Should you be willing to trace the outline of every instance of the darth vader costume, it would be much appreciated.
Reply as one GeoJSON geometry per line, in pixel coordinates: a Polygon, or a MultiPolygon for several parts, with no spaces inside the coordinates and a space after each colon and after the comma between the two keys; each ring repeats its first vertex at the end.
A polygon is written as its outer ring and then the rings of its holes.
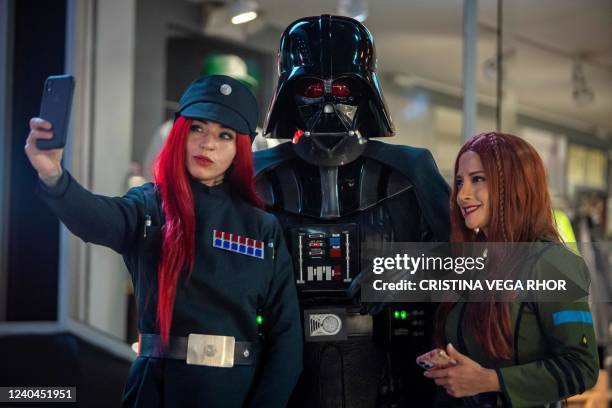
{"type": "Polygon", "coordinates": [[[278,58],[279,80],[265,120],[266,137],[292,140],[273,148],[255,153],[258,192],[283,226],[293,260],[303,322],[305,343],[304,370],[289,406],[319,407],[432,406],[434,385],[423,377],[421,369],[414,363],[415,357],[433,348],[432,333],[433,305],[416,303],[364,304],[359,298],[359,280],[366,272],[360,255],[365,245],[389,242],[447,241],[449,233],[449,189],[428,150],[379,142],[371,138],[393,136],[394,130],[376,74],[376,58],[372,35],[362,24],[350,18],[325,15],[295,20],[282,34],[278,58]]]}

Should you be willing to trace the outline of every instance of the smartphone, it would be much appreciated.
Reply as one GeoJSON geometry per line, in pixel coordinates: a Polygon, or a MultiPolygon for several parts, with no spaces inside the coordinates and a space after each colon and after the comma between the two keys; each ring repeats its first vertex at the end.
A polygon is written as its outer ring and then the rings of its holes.
{"type": "Polygon", "coordinates": [[[48,140],[37,140],[37,148],[45,150],[63,148],[66,142],[74,89],[74,77],[70,75],[49,76],[44,85],[39,117],[51,123],[52,125],[53,138],[48,140]]]}
{"type": "Polygon", "coordinates": [[[455,360],[450,358],[446,352],[441,349],[437,348],[420,356],[416,358],[416,363],[424,369],[427,370],[434,368],[445,368],[458,364],[455,360]]]}

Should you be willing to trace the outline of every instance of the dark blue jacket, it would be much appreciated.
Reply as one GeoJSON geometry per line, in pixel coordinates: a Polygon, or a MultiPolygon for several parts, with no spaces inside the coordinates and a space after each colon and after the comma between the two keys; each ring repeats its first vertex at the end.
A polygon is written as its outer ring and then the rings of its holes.
{"type": "MultiPolygon", "coordinates": [[[[190,365],[178,360],[138,357],[132,365],[124,393],[123,407],[235,407],[243,405],[262,407],[285,406],[302,368],[302,343],[299,313],[291,259],[285,246],[282,230],[275,217],[249,205],[232,192],[228,183],[213,187],[208,187],[192,180],[196,219],[196,253],[192,275],[182,273],[178,283],[170,336],[187,336],[192,333],[232,336],[238,341],[258,341],[256,310],[262,308],[264,320],[264,352],[257,366],[237,366],[226,368],[190,365]],[[265,242],[264,259],[245,255],[213,247],[213,230],[236,234],[265,242]]],[[[138,325],[140,333],[159,333],[156,323],[157,289],[157,270],[161,249],[161,231],[164,221],[159,198],[154,185],[150,183],[132,189],[121,198],[96,195],[86,190],[65,171],[55,188],[48,189],[39,183],[39,195],[70,230],[84,241],[106,246],[122,254],[133,281],[138,309],[138,325]]]]}

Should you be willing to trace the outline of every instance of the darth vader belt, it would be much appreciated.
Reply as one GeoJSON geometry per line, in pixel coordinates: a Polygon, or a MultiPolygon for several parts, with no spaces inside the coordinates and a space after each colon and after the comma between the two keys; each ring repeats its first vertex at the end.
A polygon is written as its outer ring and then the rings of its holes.
{"type": "Polygon", "coordinates": [[[161,336],[153,334],[140,334],[139,339],[139,356],[182,360],[191,365],[197,365],[217,367],[232,367],[236,365],[254,365],[258,360],[261,350],[261,343],[237,341],[231,336],[224,336],[200,334],[191,334],[187,337],[179,337],[171,336],[166,347],[162,345],[161,336]]]}

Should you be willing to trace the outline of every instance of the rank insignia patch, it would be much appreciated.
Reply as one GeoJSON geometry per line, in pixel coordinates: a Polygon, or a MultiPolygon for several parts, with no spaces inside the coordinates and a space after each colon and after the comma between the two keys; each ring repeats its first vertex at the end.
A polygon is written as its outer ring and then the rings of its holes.
{"type": "Polygon", "coordinates": [[[221,230],[213,230],[213,247],[261,259],[264,259],[264,245],[263,241],[260,241],[235,234],[219,231],[221,230]]]}

